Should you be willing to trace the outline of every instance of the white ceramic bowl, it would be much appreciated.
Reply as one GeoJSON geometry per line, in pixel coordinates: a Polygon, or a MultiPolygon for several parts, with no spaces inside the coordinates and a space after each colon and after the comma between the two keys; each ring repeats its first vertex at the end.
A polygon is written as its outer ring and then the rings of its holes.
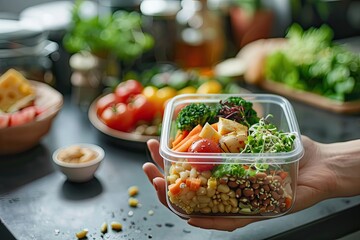
{"type": "Polygon", "coordinates": [[[94,175],[100,164],[104,158],[105,154],[103,149],[96,145],[92,144],[78,143],[80,144],[75,144],[57,149],[53,154],[52,158],[55,163],[58,167],[61,172],[66,176],[69,181],[76,182],[85,182],[91,180],[94,176],[94,175]],[[61,151],[72,146],[78,146],[82,148],[88,148],[96,152],[97,156],[93,159],[89,161],[81,163],[72,163],[66,162],[59,160],[58,156],[61,151]]]}

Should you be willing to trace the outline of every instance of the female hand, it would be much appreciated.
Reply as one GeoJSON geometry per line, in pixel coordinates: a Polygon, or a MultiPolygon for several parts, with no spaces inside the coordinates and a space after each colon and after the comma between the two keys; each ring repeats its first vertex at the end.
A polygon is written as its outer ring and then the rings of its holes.
{"type": "MultiPolygon", "coordinates": [[[[297,183],[298,183],[294,206],[291,212],[295,212],[309,207],[319,202],[328,198],[340,196],[350,196],[358,193],[359,190],[352,192],[343,188],[343,184],[350,182],[350,178],[346,183],[339,179],[339,175],[343,177],[347,175],[346,171],[354,171],[355,175],[359,168],[359,161],[350,161],[349,165],[347,170],[341,170],[334,160],[338,160],[343,154],[347,156],[350,155],[359,154],[348,145],[356,146],[360,143],[349,142],[345,143],[323,144],[316,142],[303,135],[302,139],[305,151],[305,154],[299,163],[299,173],[297,183]],[[338,151],[341,144],[341,148],[346,150],[338,151]]],[[[167,207],[166,197],[165,180],[162,172],[160,169],[164,170],[163,160],[159,153],[159,142],[155,140],[149,140],[147,144],[152,158],[159,167],[152,163],[144,163],[143,169],[156,191],[160,202],[167,207]]],[[[238,228],[243,227],[260,219],[241,219],[212,217],[204,218],[197,218],[193,217],[187,220],[189,224],[200,228],[222,230],[232,231],[238,228]]]]}

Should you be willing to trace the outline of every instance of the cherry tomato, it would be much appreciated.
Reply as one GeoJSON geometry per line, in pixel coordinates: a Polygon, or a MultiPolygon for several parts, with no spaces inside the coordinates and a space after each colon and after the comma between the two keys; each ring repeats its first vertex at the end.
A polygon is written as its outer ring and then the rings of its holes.
{"type": "Polygon", "coordinates": [[[222,90],[222,86],[218,81],[214,80],[210,80],[206,82],[199,86],[198,90],[197,88],[197,93],[200,94],[208,94],[212,93],[215,94],[217,93],[221,93],[222,90]]]}
{"type": "Polygon", "coordinates": [[[151,102],[152,102],[155,108],[155,111],[158,113],[156,114],[161,114],[162,112],[162,101],[157,95],[158,88],[157,88],[153,86],[147,86],[143,89],[142,94],[151,102]]]}
{"type": "Polygon", "coordinates": [[[96,103],[96,107],[97,115],[100,116],[101,116],[102,112],[108,107],[116,103],[115,95],[114,93],[111,93],[107,94],[98,99],[98,101],[96,103]]]}
{"type": "Polygon", "coordinates": [[[133,109],[134,110],[134,114],[135,120],[136,122],[141,120],[149,122],[153,120],[157,113],[156,114],[155,104],[154,104],[147,99],[143,94],[139,94],[134,96],[134,97],[129,104],[133,109]]]}
{"type": "Polygon", "coordinates": [[[128,107],[125,103],[118,103],[118,104],[111,106],[107,107],[102,113],[100,117],[100,118],[107,126],[116,130],[127,132],[129,132],[134,126],[134,114],[132,109],[128,107]]]}
{"type": "MultiPolygon", "coordinates": [[[[222,153],[221,149],[218,144],[214,141],[209,139],[201,139],[197,141],[196,141],[189,147],[188,152],[195,153],[222,153]]],[[[196,163],[191,165],[199,171],[203,171],[212,170],[215,165],[216,164],[198,164],[196,163]]],[[[211,159],[205,159],[200,158],[196,159],[190,159],[194,162],[204,162],[215,161],[217,160],[211,159]]]]}
{"type": "Polygon", "coordinates": [[[141,83],[135,80],[129,79],[131,80],[127,80],[118,84],[114,92],[115,94],[116,100],[117,102],[126,103],[131,96],[141,93],[143,89],[143,87],[141,83]]]}
{"type": "Polygon", "coordinates": [[[166,101],[176,96],[177,92],[174,88],[170,87],[162,87],[164,88],[160,88],[157,92],[156,95],[159,100],[159,101],[161,108],[161,112],[162,114],[165,108],[166,101]]]}
{"type": "Polygon", "coordinates": [[[197,92],[197,89],[195,87],[191,86],[188,86],[179,90],[178,91],[177,93],[178,95],[183,94],[192,94],[197,92]]]}

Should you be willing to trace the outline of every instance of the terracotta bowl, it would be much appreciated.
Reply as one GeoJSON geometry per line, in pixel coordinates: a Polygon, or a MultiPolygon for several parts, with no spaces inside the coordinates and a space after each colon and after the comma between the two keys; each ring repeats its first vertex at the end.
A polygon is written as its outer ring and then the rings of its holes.
{"type": "Polygon", "coordinates": [[[28,123],[22,125],[4,128],[0,129],[0,155],[14,154],[26,151],[38,144],[42,137],[47,134],[51,126],[54,119],[62,107],[63,103],[63,98],[62,94],[47,84],[35,81],[30,81],[36,90],[36,94],[35,105],[45,109],[44,112],[37,116],[35,120],[28,123]]]}
{"type": "Polygon", "coordinates": [[[110,140],[112,142],[129,150],[134,150],[136,151],[141,150],[145,150],[146,146],[146,142],[150,139],[158,139],[159,141],[159,136],[146,135],[142,135],[133,133],[119,131],[111,128],[106,125],[101,121],[97,115],[96,110],[96,104],[100,97],[93,101],[89,108],[88,115],[90,121],[92,125],[104,135],[106,140],[110,140]]]}

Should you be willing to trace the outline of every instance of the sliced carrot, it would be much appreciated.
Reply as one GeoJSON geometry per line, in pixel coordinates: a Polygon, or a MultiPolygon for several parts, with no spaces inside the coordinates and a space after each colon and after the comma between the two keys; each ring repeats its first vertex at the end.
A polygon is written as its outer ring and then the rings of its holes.
{"type": "Polygon", "coordinates": [[[190,146],[196,141],[201,139],[202,138],[198,135],[200,134],[197,134],[193,136],[188,139],[187,140],[187,141],[181,144],[179,144],[174,148],[173,149],[174,151],[183,152],[187,152],[190,146]]]}
{"type": "Polygon", "coordinates": [[[185,130],[183,131],[178,130],[178,131],[173,142],[172,143],[172,147],[176,146],[179,142],[180,143],[189,133],[190,132],[185,130]]]}
{"type": "Polygon", "coordinates": [[[288,197],[285,198],[285,203],[286,209],[289,209],[291,207],[292,203],[292,198],[288,197]]]}
{"type": "Polygon", "coordinates": [[[211,124],[212,127],[217,131],[218,131],[218,122],[211,124]]]}
{"type": "Polygon", "coordinates": [[[281,171],[283,172],[279,172],[278,175],[283,179],[284,179],[288,176],[288,172],[287,172],[281,171]]]}
{"type": "Polygon", "coordinates": [[[202,126],[200,125],[198,125],[192,129],[187,135],[184,139],[181,140],[178,144],[174,145],[173,146],[173,150],[179,146],[183,145],[188,140],[192,137],[197,134],[197,135],[201,132],[202,128],[202,126]]]}
{"type": "Polygon", "coordinates": [[[180,185],[183,183],[181,179],[179,177],[175,182],[175,183],[169,185],[168,188],[170,192],[174,195],[178,195],[181,191],[181,189],[180,185]]]}
{"type": "Polygon", "coordinates": [[[200,188],[201,180],[202,179],[196,178],[190,178],[186,179],[186,184],[189,188],[192,191],[196,191],[200,188]]]}

